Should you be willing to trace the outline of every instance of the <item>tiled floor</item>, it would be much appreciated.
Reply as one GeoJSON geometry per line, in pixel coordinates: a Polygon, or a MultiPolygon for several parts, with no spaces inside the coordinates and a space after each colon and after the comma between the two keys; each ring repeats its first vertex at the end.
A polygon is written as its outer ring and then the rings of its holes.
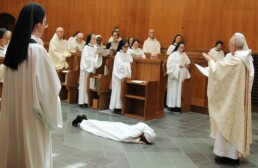
{"type": "MultiPolygon", "coordinates": [[[[63,111],[64,127],[62,130],[56,130],[52,132],[53,152],[54,168],[127,168],[189,168],[204,167],[202,168],[231,167],[223,165],[216,165],[214,162],[214,154],[212,153],[213,145],[213,140],[209,136],[209,119],[207,115],[189,112],[190,113],[179,113],[165,112],[165,118],[158,120],[154,120],[145,122],[154,129],[157,136],[156,143],[152,145],[131,144],[118,142],[96,136],[83,131],[79,128],[76,128],[71,125],[72,120],[79,114],[86,114],[89,119],[95,119],[109,121],[120,121],[129,124],[137,124],[138,120],[112,114],[108,111],[95,111],[91,109],[82,109],[75,105],[62,104],[63,111]]],[[[239,167],[247,167],[249,168],[258,167],[258,113],[253,113],[253,143],[251,149],[251,155],[245,159],[241,159],[241,163],[239,167]]]]}

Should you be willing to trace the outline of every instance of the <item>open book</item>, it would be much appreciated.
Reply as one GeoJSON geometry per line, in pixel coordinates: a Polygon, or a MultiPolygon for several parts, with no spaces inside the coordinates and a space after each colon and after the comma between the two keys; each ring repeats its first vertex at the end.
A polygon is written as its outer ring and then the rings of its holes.
{"type": "Polygon", "coordinates": [[[131,56],[135,58],[138,58],[143,56],[140,54],[131,53],[131,56]]]}
{"type": "Polygon", "coordinates": [[[104,55],[104,57],[110,55],[110,53],[109,49],[101,48],[97,48],[96,53],[97,54],[101,53],[103,57],[104,55]]]}
{"type": "Polygon", "coordinates": [[[197,64],[194,64],[201,73],[207,77],[209,76],[208,67],[206,67],[206,68],[201,66],[197,64]]]}

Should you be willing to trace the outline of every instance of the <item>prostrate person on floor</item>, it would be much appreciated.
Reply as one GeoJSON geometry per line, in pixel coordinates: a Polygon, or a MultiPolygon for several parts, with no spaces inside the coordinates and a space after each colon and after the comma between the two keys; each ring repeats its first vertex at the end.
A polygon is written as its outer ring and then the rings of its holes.
{"type": "Polygon", "coordinates": [[[148,125],[144,123],[140,122],[134,125],[128,125],[121,122],[117,122],[103,121],[87,119],[86,115],[82,115],[82,116],[78,115],[74,121],[73,120],[72,125],[76,127],[79,125],[80,128],[85,131],[93,134],[99,136],[117,141],[131,143],[136,143],[143,144],[147,143],[149,144],[154,143],[156,136],[155,132],[148,125]]]}

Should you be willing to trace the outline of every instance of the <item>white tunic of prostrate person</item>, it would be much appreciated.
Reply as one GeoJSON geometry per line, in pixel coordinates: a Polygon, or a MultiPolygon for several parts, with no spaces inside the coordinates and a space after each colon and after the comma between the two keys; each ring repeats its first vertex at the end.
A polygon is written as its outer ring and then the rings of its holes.
{"type": "Polygon", "coordinates": [[[177,44],[175,43],[173,44],[171,44],[168,49],[166,53],[168,55],[172,54],[172,53],[174,50],[177,44]]]}
{"type": "Polygon", "coordinates": [[[170,107],[174,108],[175,107],[181,107],[181,95],[182,83],[185,79],[189,79],[190,78],[190,74],[187,68],[180,68],[179,66],[181,65],[190,64],[190,61],[188,57],[184,51],[181,55],[179,52],[175,51],[168,57],[167,64],[168,83],[167,86],[167,106],[170,107]]]}
{"type": "Polygon", "coordinates": [[[85,45],[84,49],[83,49],[81,58],[80,67],[80,72],[79,91],[79,95],[78,104],[88,104],[87,87],[87,80],[89,73],[91,73],[95,72],[96,69],[102,65],[102,57],[99,57],[96,53],[97,48],[88,44],[90,45],[85,45]]]}
{"type": "Polygon", "coordinates": [[[156,54],[160,53],[161,46],[159,42],[156,38],[152,39],[149,37],[148,38],[148,39],[144,41],[143,47],[143,51],[146,53],[151,53],[156,54]]]}
{"type": "Polygon", "coordinates": [[[153,130],[146,124],[141,122],[134,125],[128,125],[121,122],[111,122],[107,121],[91,120],[83,120],[80,124],[80,128],[83,130],[93,134],[99,136],[117,141],[124,142],[138,143],[140,140],[140,136],[144,133],[146,139],[149,140],[150,138],[147,138],[151,136],[150,144],[154,141],[154,140],[156,136],[153,130]],[[146,135],[146,134],[146,133],[150,135],[146,135]]]}
{"type": "Polygon", "coordinates": [[[121,99],[121,83],[122,79],[131,77],[131,64],[129,63],[133,62],[133,59],[129,52],[125,53],[121,50],[119,51],[118,51],[115,57],[113,69],[112,78],[112,87],[111,98],[110,102],[109,109],[114,110],[115,108],[120,109],[121,109],[122,104],[121,99]]]}
{"type": "Polygon", "coordinates": [[[224,56],[224,51],[222,50],[220,50],[218,51],[215,46],[214,48],[212,48],[209,52],[214,58],[216,61],[223,61],[225,54],[224,56]]]}
{"type": "Polygon", "coordinates": [[[49,44],[49,55],[53,63],[56,70],[65,69],[63,68],[68,68],[68,62],[67,64],[66,58],[71,56],[71,52],[70,54],[68,51],[67,41],[62,39],[60,40],[56,34],[55,33],[51,40],[49,44]]]}
{"type": "MultiPolygon", "coordinates": [[[[16,165],[26,163],[27,167],[34,168],[50,168],[47,166],[52,164],[52,146],[50,128],[61,128],[63,125],[61,105],[59,97],[59,93],[61,86],[59,79],[46,51],[43,47],[36,43],[34,44],[29,44],[28,51],[28,58],[18,65],[18,70],[13,70],[6,67],[4,78],[3,93],[0,116],[0,132],[1,136],[0,141],[1,150],[0,154],[0,158],[4,158],[8,157],[16,161],[20,160],[16,165]],[[20,158],[16,158],[15,156],[20,156],[20,158]]],[[[4,167],[2,162],[0,160],[0,168],[4,167]]],[[[35,41],[36,37],[31,36],[35,41]]]]}
{"type": "Polygon", "coordinates": [[[130,48],[128,52],[132,55],[133,58],[135,56],[137,58],[146,58],[146,57],[142,49],[138,48],[136,49],[132,47],[131,50],[130,48]]]}

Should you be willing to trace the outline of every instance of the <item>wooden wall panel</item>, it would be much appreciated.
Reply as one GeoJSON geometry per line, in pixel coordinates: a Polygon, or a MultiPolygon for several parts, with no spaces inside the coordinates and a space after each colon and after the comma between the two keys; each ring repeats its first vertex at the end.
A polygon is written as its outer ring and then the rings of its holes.
{"type": "MultiPolygon", "coordinates": [[[[255,52],[258,52],[258,39],[256,30],[258,26],[258,0],[200,0],[139,0],[129,0],[125,1],[117,0],[108,0],[110,1],[96,0],[92,1],[86,0],[56,0],[52,1],[40,0],[35,0],[43,5],[47,12],[47,19],[49,23],[49,27],[45,32],[42,40],[49,41],[52,37],[56,28],[60,26],[64,27],[66,39],[76,31],[79,30],[87,34],[92,33],[101,34],[104,38],[104,43],[106,43],[113,27],[119,25],[121,36],[126,39],[130,36],[137,37],[142,43],[147,37],[149,28],[155,28],[157,39],[160,41],[163,48],[167,48],[170,44],[176,33],[181,33],[187,45],[187,49],[196,50],[207,50],[213,47],[216,40],[220,39],[224,41],[226,51],[229,38],[235,32],[241,32],[245,34],[249,45],[255,52]]],[[[9,13],[17,18],[20,10],[28,0],[0,0],[0,13],[9,13]]]]}

